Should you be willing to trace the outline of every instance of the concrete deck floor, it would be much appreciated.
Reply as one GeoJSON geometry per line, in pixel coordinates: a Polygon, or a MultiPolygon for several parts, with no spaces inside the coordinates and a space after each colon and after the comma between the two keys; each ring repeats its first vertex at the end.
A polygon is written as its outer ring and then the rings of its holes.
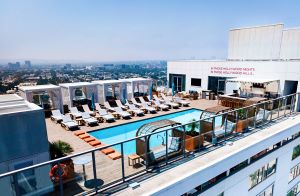
{"type": "MultiPolygon", "coordinates": [[[[67,142],[72,146],[74,150],[73,154],[81,152],[88,150],[93,149],[90,145],[74,135],[72,131],[67,131],[59,125],[49,119],[46,119],[47,130],[49,142],[60,140],[67,142]]],[[[201,99],[191,101],[190,107],[180,107],[180,109],[172,109],[168,111],[160,111],[156,114],[147,114],[142,117],[133,117],[132,119],[126,120],[121,119],[116,121],[112,123],[101,123],[97,126],[91,127],[84,126],[80,126],[80,129],[87,132],[99,129],[131,122],[138,120],[150,118],[179,111],[181,111],[193,108],[204,110],[207,108],[212,107],[217,105],[217,100],[205,100],[201,99]]],[[[107,184],[121,178],[121,159],[116,160],[112,160],[102,153],[97,151],[95,155],[96,155],[96,167],[97,178],[103,180],[104,184],[107,184]]],[[[143,166],[139,168],[134,168],[128,165],[128,157],[124,157],[124,161],[125,171],[126,176],[143,170],[144,168],[143,166]]],[[[69,193],[73,195],[74,194],[87,190],[84,186],[80,185],[75,190],[73,186],[69,186],[63,188],[69,193]]],[[[86,165],[86,171],[87,179],[93,179],[93,168],[91,163],[86,165]]],[[[75,173],[82,175],[83,171],[82,165],[75,165],[75,173]]]]}

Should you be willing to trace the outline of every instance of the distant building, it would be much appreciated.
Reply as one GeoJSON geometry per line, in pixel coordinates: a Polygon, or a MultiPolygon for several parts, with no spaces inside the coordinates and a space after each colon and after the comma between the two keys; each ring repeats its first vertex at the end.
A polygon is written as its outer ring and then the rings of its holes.
{"type": "Polygon", "coordinates": [[[25,62],[25,67],[30,68],[31,68],[31,61],[27,60],[25,62]]]}
{"type": "MultiPolygon", "coordinates": [[[[49,159],[49,148],[44,113],[43,109],[36,105],[27,101],[15,94],[9,94],[5,95],[0,95],[0,122],[1,126],[0,137],[0,173],[3,173],[19,169],[50,160],[49,159]]],[[[6,195],[13,195],[11,190],[14,186],[14,190],[20,194],[16,195],[25,195],[26,193],[30,193],[34,190],[42,189],[40,187],[53,187],[48,175],[50,167],[42,167],[37,170],[29,170],[16,175],[16,179],[13,180],[9,178],[1,179],[0,186],[0,191],[6,195]]]]}
{"type": "Polygon", "coordinates": [[[16,70],[20,68],[20,62],[15,62],[17,63],[8,63],[8,68],[12,70],[16,70]]]}
{"type": "Polygon", "coordinates": [[[67,64],[63,67],[66,69],[71,69],[72,67],[72,65],[71,64],[67,64]]]}
{"type": "Polygon", "coordinates": [[[110,70],[114,69],[114,64],[105,64],[103,65],[105,70],[110,70]]]}

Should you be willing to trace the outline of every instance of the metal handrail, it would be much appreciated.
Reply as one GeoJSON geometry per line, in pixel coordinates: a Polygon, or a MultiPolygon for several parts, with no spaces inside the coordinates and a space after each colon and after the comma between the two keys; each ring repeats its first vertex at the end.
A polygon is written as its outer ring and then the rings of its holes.
{"type": "MultiPolygon", "coordinates": [[[[168,128],[166,128],[153,133],[150,133],[140,136],[125,140],[108,145],[77,153],[53,160],[48,161],[23,168],[16,170],[0,174],[0,179],[9,176],[17,174],[17,173],[36,168],[55,163],[61,162],[65,160],[71,159],[71,158],[79,156],[90,153],[94,153],[96,151],[115,146],[120,145],[122,146],[123,144],[137,139],[144,138],[145,138],[152,135],[163,132],[167,130],[171,130],[168,128]]],[[[236,112],[240,110],[247,109],[265,104],[272,103],[277,100],[284,99],[288,97],[291,97],[295,99],[298,94],[298,97],[300,93],[296,93],[292,94],[280,97],[270,100],[265,101],[248,106],[228,111],[223,113],[217,114],[216,114],[212,116],[197,120],[197,121],[187,123],[179,125],[176,125],[171,129],[183,127],[184,128],[185,126],[195,122],[199,122],[203,121],[225,115],[227,115],[230,113],[236,112]]],[[[295,103],[294,102],[293,107],[295,107],[295,103]]],[[[291,105],[293,101],[294,100],[291,100],[291,105]]],[[[198,135],[201,135],[200,131],[198,135]]]]}

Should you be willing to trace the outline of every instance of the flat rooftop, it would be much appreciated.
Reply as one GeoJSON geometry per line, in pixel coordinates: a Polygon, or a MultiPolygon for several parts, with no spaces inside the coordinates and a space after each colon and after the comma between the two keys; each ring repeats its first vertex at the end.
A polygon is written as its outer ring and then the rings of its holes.
{"type": "Polygon", "coordinates": [[[22,86],[18,88],[22,91],[34,91],[43,90],[54,89],[58,89],[61,87],[51,84],[46,84],[48,85],[43,85],[27,86],[22,86]]]}
{"type": "Polygon", "coordinates": [[[15,94],[7,94],[5,95],[0,95],[0,115],[23,112],[28,111],[39,110],[43,109],[38,106],[32,103],[30,103],[26,101],[21,97],[15,94]]]}

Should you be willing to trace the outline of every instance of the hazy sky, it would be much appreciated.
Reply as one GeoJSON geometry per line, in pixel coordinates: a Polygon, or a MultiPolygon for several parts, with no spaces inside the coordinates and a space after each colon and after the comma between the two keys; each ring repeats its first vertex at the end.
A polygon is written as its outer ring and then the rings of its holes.
{"type": "Polygon", "coordinates": [[[289,1],[285,0],[253,0],[249,1],[193,0],[97,0],[0,0],[0,59],[25,59],[102,61],[137,60],[208,58],[226,58],[227,52],[228,29],[236,27],[253,26],[265,24],[284,23],[286,27],[300,27],[300,0],[289,1]]]}

